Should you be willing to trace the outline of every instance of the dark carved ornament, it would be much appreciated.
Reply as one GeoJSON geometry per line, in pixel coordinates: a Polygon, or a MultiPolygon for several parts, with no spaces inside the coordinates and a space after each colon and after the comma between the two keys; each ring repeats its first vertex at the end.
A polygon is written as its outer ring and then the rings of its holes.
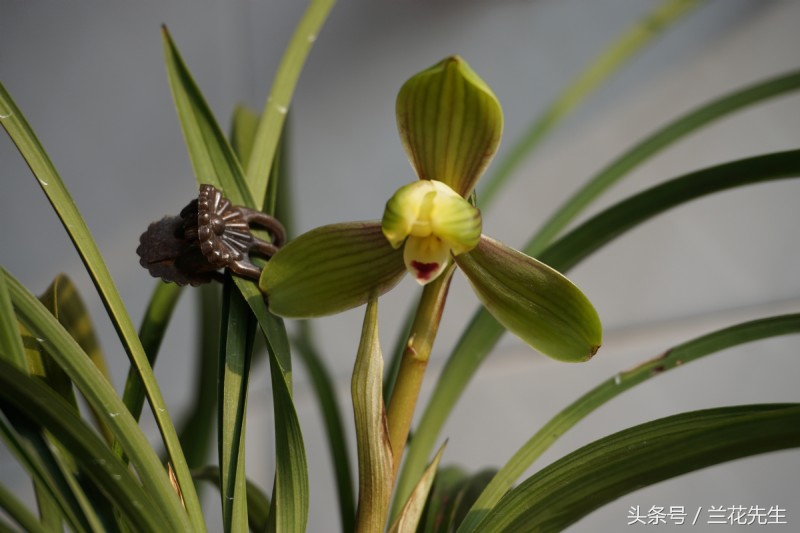
{"type": "Polygon", "coordinates": [[[141,236],[137,253],[140,258],[140,264],[148,270],[152,276],[181,285],[189,284],[195,286],[215,280],[222,281],[221,270],[228,269],[235,274],[257,280],[262,270],[252,262],[250,256],[271,257],[285,241],[285,230],[278,220],[266,214],[241,206],[235,206],[212,185],[202,184],[197,199],[193,200],[176,216],[167,216],[151,224],[141,236]],[[267,231],[271,237],[271,242],[256,237],[251,231],[251,227],[259,227],[267,231]]]}

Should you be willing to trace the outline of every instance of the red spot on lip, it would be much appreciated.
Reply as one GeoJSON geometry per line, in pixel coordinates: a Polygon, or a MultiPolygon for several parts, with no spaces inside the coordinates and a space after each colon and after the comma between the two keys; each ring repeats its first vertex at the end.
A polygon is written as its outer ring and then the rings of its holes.
{"type": "Polygon", "coordinates": [[[425,263],[414,261],[410,263],[417,273],[417,278],[427,281],[432,275],[439,267],[439,263],[425,263]]]}

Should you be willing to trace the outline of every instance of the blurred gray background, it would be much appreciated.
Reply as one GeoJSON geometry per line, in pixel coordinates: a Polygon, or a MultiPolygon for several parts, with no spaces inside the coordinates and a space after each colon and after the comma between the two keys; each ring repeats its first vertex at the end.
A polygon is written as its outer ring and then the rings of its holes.
{"type": "MultiPolygon", "coordinates": [[[[165,22],[221,124],[227,127],[234,105],[241,102],[260,110],[281,56],[306,3],[292,0],[172,2],[31,2],[0,0],[0,78],[39,135],[94,235],[134,320],[138,323],[154,283],[134,254],[139,235],[153,219],[178,212],[197,191],[165,77],[159,28],[165,22]]],[[[506,129],[500,159],[543,107],[617,34],[659,3],[645,0],[434,0],[340,1],[317,40],[301,78],[292,109],[292,160],[298,231],[337,221],[380,218],[386,198],[414,177],[400,145],[394,121],[394,96],[405,78],[450,54],[461,54],[492,87],[506,110],[506,129]]],[[[569,274],[594,302],[605,325],[605,346],[590,363],[566,366],[541,357],[508,334],[478,374],[442,434],[450,439],[444,463],[460,463],[473,470],[500,465],[555,412],[599,382],[696,335],[743,320],[797,310],[800,304],[798,228],[800,183],[781,182],[725,193],[676,209],[636,229],[592,256],[569,274]]],[[[728,91],[800,67],[800,1],[712,0],[666,33],[630,63],[546,141],[484,215],[485,233],[520,247],[553,209],[596,171],[649,132],[698,105],[728,91]]],[[[569,433],[535,465],[537,469],[587,442],[636,423],[683,411],[736,403],[797,401],[798,338],[787,337],[732,350],[660,377],[610,403],[569,433]]],[[[35,292],[41,292],[59,271],[69,274],[87,301],[120,390],[128,363],[78,258],[40,189],[6,135],[0,135],[0,247],[3,266],[35,292]]],[[[795,531],[800,525],[798,453],[782,452],[707,469],[626,496],[572,526],[575,532],[618,531],[626,528],[630,506],[685,506],[688,513],[714,506],[783,506],[790,524],[769,529],[795,531]]],[[[602,198],[592,212],[673,176],[721,162],[796,147],[800,138],[800,95],[772,100],[714,124],[654,158],[602,198]]],[[[302,365],[296,363],[295,391],[311,467],[311,531],[328,531],[337,522],[333,480],[319,412],[302,365]]],[[[190,397],[194,368],[196,295],[186,290],[159,358],[157,373],[172,414],[183,412],[190,397]]],[[[248,426],[247,475],[267,490],[271,486],[273,445],[268,368],[262,364],[254,367],[248,426]]],[[[338,382],[342,409],[350,425],[349,382],[363,309],[316,321],[318,338],[338,382]]],[[[464,280],[457,276],[423,393],[423,403],[445,359],[478,304],[464,280]]],[[[420,290],[408,279],[380,301],[383,352],[389,353],[406,310],[420,290]]],[[[6,450],[0,448],[0,480],[24,494],[29,484],[6,450]]],[[[209,507],[213,531],[217,501],[212,495],[209,507]]],[[[145,418],[143,425],[155,439],[153,419],[145,418]]],[[[714,528],[701,522],[690,530],[714,528]]]]}

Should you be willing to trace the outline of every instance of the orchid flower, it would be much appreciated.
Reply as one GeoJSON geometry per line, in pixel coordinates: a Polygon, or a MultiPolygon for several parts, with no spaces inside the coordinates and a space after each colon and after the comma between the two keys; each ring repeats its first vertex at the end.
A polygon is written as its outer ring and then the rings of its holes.
{"type": "Polygon", "coordinates": [[[386,205],[382,221],[341,223],[316,228],[287,243],[266,265],[260,279],[260,289],[266,295],[272,312],[283,317],[302,318],[326,315],[353,308],[392,289],[408,271],[422,286],[442,275],[453,261],[466,276],[482,303],[501,324],[537,350],[558,360],[581,361],[590,358],[600,346],[601,328],[597,313],[582,292],[562,275],[537,260],[482,234],[482,218],[471,192],[499,146],[503,122],[501,106],[490,88],[461,58],[454,55],[410,78],[398,94],[396,109],[400,138],[419,180],[399,188],[386,205]]]}

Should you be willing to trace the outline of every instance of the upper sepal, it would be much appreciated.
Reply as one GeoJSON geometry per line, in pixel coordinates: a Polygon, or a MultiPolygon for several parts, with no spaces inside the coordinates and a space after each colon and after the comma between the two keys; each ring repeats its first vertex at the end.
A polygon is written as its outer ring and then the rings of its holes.
{"type": "Polygon", "coordinates": [[[281,317],[304,318],[327,315],[343,311],[365,303],[372,297],[378,297],[396,285],[405,273],[402,251],[393,249],[383,234],[379,222],[354,222],[323,226],[310,231],[287,243],[268,262],[264,268],[259,283],[260,289],[267,297],[270,310],[281,317]]]}
{"type": "Polygon", "coordinates": [[[599,348],[602,340],[602,327],[597,313],[588,299],[576,286],[561,274],[544,264],[520,252],[482,235],[479,245],[470,252],[455,257],[455,261],[468,278],[480,300],[493,316],[505,327],[535,349],[555,359],[568,362],[578,362],[590,359],[599,348]]]}
{"type": "Polygon", "coordinates": [[[405,83],[398,94],[396,109],[399,133],[408,156],[420,179],[430,179],[444,182],[464,197],[468,196],[499,146],[503,124],[502,110],[498,100],[485,82],[459,56],[452,56],[414,76],[405,83]]]}

